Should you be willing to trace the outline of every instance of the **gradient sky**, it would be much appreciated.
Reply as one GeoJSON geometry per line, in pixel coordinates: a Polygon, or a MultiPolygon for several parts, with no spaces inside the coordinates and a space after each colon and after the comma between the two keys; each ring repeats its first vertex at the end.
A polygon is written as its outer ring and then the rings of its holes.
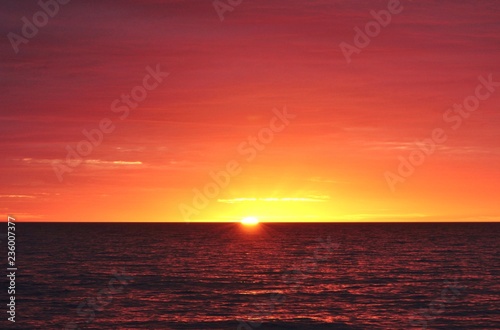
{"type": "Polygon", "coordinates": [[[492,0],[476,1],[401,1],[402,12],[392,16],[392,22],[347,64],[339,45],[343,42],[353,44],[355,29],[373,20],[370,11],[387,9],[388,1],[286,0],[244,0],[220,19],[210,0],[70,1],[15,54],[8,37],[9,32],[21,34],[22,16],[30,18],[40,9],[36,1],[1,1],[0,6],[0,84],[2,88],[0,107],[0,212],[28,221],[184,221],[179,205],[192,205],[193,189],[201,189],[213,181],[208,172],[223,170],[229,161],[237,161],[242,171],[190,220],[236,221],[246,216],[256,216],[265,221],[395,221],[500,220],[500,86],[455,130],[443,118],[444,112],[474,93],[480,75],[500,82],[500,2],[492,0]],[[392,192],[383,174],[389,170],[397,174],[400,157],[407,157],[415,148],[415,141],[429,138],[435,128],[443,128],[449,138],[392,192]],[[116,128],[60,182],[52,166],[65,162],[67,145],[74,147],[83,139],[82,129],[95,129],[104,117],[112,120],[116,128]],[[110,109],[113,101],[141,83],[148,67],[157,65],[169,74],[125,120],[110,109]],[[238,150],[238,146],[270,124],[274,109],[284,109],[297,116],[250,162],[238,150]]]}

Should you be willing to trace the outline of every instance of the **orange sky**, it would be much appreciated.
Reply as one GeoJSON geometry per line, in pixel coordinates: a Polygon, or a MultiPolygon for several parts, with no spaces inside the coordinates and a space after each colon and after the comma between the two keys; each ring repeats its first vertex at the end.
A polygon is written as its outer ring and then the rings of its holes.
{"type": "Polygon", "coordinates": [[[2,38],[0,56],[1,109],[0,212],[28,221],[235,221],[250,215],[265,221],[496,221],[500,220],[500,138],[500,61],[500,4],[496,1],[401,1],[398,13],[347,63],[340,46],[343,42],[354,46],[355,30],[374,20],[370,11],[388,10],[388,1],[344,1],[328,0],[298,1],[244,1],[220,19],[210,1],[104,1],[90,5],[75,1],[63,6],[32,39],[19,45],[17,55],[7,36],[10,32],[22,34],[22,16],[32,17],[40,8],[35,2],[1,2],[0,15],[2,38]],[[431,138],[436,128],[448,137],[405,177],[399,171],[400,159],[414,156],[419,162],[416,142],[431,138]],[[76,150],[81,140],[89,139],[81,132],[96,130],[104,119],[112,127],[81,161],[66,164],[67,148],[76,150]],[[148,94],[138,103],[126,106],[121,96],[142,91],[148,94]],[[472,107],[478,99],[476,110],[453,110],[456,103],[472,107]],[[282,119],[285,108],[290,117],[282,119]]]}

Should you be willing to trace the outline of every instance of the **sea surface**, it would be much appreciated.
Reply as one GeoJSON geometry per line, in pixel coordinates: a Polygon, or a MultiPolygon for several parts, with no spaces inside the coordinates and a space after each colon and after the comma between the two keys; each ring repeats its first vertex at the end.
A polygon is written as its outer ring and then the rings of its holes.
{"type": "MultiPolygon", "coordinates": [[[[500,329],[500,223],[386,224],[261,224],[256,227],[245,227],[240,224],[145,224],[18,223],[16,229],[16,323],[6,322],[7,285],[5,276],[2,280],[2,329],[245,329],[500,329]]],[[[3,238],[1,252],[7,256],[6,242],[3,238]]]]}

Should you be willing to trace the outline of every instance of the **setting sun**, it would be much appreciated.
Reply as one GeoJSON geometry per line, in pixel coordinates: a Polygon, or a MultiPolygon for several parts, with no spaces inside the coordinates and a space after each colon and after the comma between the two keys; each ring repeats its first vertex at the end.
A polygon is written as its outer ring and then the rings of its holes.
{"type": "Polygon", "coordinates": [[[256,225],[260,222],[259,221],[257,218],[253,217],[247,217],[241,220],[241,224],[246,225],[256,225]]]}

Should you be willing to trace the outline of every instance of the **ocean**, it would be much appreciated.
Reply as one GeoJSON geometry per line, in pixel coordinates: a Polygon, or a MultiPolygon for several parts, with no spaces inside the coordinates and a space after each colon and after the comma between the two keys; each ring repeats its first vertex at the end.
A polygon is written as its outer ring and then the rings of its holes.
{"type": "MultiPolygon", "coordinates": [[[[16,323],[8,322],[5,310],[2,328],[29,329],[261,329],[500,329],[500,288],[499,223],[369,224],[262,223],[256,227],[245,227],[240,224],[152,223],[18,223],[16,233],[16,323]]],[[[8,302],[6,292],[8,284],[4,276],[3,283],[2,307],[8,302]]],[[[6,242],[2,239],[2,252],[7,255],[6,242]]]]}

